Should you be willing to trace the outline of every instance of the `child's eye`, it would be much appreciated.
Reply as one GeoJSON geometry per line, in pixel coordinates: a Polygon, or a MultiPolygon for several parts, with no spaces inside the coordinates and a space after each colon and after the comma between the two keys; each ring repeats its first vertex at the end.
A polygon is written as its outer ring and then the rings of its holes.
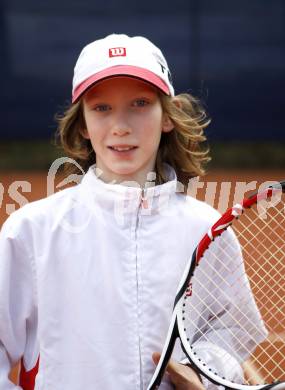
{"type": "Polygon", "coordinates": [[[94,109],[96,111],[102,112],[106,112],[106,111],[110,110],[110,106],[106,104],[99,104],[95,106],[94,109]]]}
{"type": "Polygon", "coordinates": [[[149,102],[145,99],[144,99],[140,98],[142,99],[136,99],[134,102],[134,106],[139,107],[143,107],[149,104],[149,102]]]}

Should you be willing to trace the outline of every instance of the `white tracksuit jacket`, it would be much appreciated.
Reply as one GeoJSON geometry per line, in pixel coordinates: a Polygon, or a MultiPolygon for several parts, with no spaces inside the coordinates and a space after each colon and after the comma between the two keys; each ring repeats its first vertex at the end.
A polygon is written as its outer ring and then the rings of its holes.
{"type": "MultiPolygon", "coordinates": [[[[142,190],[135,187],[105,183],[96,177],[92,166],[79,185],[59,192],[44,199],[26,205],[11,215],[2,227],[0,238],[0,390],[10,390],[21,389],[8,381],[8,371],[23,356],[26,370],[33,369],[40,354],[40,363],[35,390],[137,390],[146,389],[154,369],[151,357],[153,352],[161,350],[168,328],[177,287],[185,265],[200,238],[218,217],[218,213],[209,206],[177,191],[177,181],[173,170],[169,168],[170,181],[165,184],[147,189],[145,193],[146,202],[142,206],[142,190]]],[[[214,360],[221,366],[227,367],[227,358],[214,353],[214,360]]],[[[179,347],[175,349],[174,358],[181,360],[184,356],[179,347]]],[[[171,385],[165,380],[160,389],[172,389],[171,385]]]]}

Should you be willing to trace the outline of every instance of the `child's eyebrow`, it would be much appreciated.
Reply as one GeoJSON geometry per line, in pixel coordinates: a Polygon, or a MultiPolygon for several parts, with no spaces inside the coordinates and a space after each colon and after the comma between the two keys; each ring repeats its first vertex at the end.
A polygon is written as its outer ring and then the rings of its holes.
{"type": "Polygon", "coordinates": [[[97,89],[93,91],[92,92],[92,87],[86,94],[85,96],[90,98],[99,96],[101,94],[99,93],[98,93],[97,89]]]}
{"type": "Polygon", "coordinates": [[[92,102],[94,100],[99,98],[100,96],[101,95],[97,93],[93,93],[89,95],[88,96],[88,92],[85,97],[85,101],[88,103],[92,102]]]}

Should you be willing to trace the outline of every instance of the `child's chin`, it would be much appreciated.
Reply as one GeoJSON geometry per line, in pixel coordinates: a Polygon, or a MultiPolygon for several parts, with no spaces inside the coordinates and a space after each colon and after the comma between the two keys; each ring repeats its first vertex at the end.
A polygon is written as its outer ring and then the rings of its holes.
{"type": "Polygon", "coordinates": [[[114,172],[118,179],[118,180],[123,181],[132,181],[136,182],[137,180],[138,173],[136,171],[128,169],[121,169],[114,172]]]}
{"type": "Polygon", "coordinates": [[[137,173],[137,172],[133,167],[127,166],[127,164],[124,166],[119,166],[117,167],[113,170],[115,174],[120,175],[126,176],[130,176],[134,175],[134,177],[137,173]]]}

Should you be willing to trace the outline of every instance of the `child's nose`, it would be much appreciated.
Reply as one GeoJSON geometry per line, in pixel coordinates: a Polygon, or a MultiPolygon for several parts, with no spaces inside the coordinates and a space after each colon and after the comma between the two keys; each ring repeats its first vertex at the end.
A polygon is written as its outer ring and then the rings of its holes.
{"type": "Polygon", "coordinates": [[[116,135],[121,136],[126,135],[131,133],[131,130],[127,127],[120,126],[116,126],[116,127],[117,128],[113,129],[113,134],[116,135]]]}
{"type": "Polygon", "coordinates": [[[123,115],[117,115],[114,121],[112,128],[112,133],[115,135],[121,136],[123,135],[130,134],[131,132],[131,127],[127,120],[127,118],[123,115]]]}

